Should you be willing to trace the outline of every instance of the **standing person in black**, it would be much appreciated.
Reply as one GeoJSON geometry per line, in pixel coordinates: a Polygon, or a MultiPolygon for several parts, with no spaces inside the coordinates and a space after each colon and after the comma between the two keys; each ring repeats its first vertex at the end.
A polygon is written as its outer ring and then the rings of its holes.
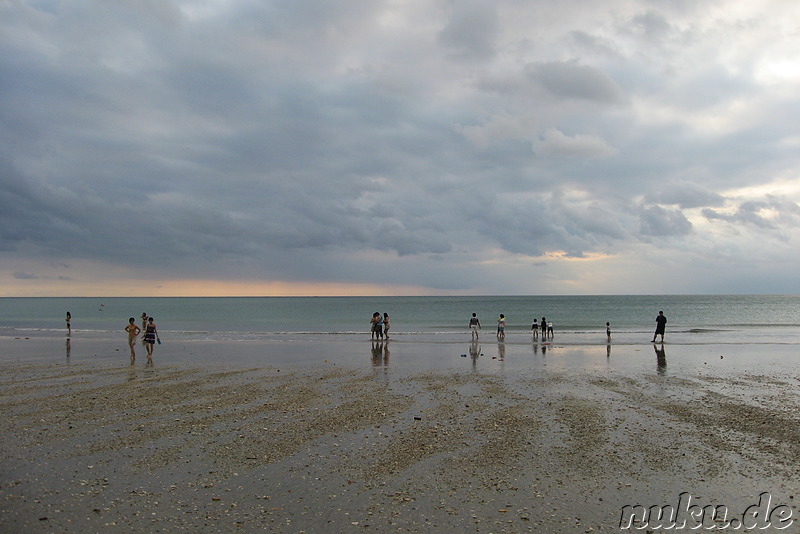
{"type": "Polygon", "coordinates": [[[146,326],[144,337],[144,341],[147,353],[147,364],[152,365],[153,350],[154,346],[157,341],[160,343],[156,326],[154,319],[152,316],[148,318],[148,322],[146,326]]]}
{"type": "MultiPolygon", "coordinates": [[[[143,312],[140,317],[141,317],[141,332],[146,332],[148,319],[149,315],[145,312],[143,312]]],[[[142,344],[145,345],[146,343],[144,336],[142,338],[142,344]]]]}
{"type": "Polygon", "coordinates": [[[547,330],[547,322],[545,317],[542,317],[541,322],[541,328],[542,340],[546,340],[547,330]]]}
{"type": "Polygon", "coordinates": [[[656,342],[656,338],[659,334],[661,337],[661,342],[664,343],[665,326],[667,322],[667,318],[664,315],[664,311],[659,311],[659,315],[656,317],[656,321],[657,325],[652,342],[656,342]]]}

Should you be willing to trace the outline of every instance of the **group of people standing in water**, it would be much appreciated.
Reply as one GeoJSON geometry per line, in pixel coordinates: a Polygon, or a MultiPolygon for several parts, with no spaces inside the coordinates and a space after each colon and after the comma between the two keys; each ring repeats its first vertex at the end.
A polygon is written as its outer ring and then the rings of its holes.
{"type": "MultiPolygon", "coordinates": [[[[124,327],[124,331],[128,333],[128,342],[130,349],[130,360],[132,365],[135,361],[136,356],[135,349],[136,342],[140,333],[142,333],[142,343],[145,347],[147,355],[147,363],[152,365],[153,350],[156,343],[161,344],[154,318],[143,311],[141,315],[141,327],[139,327],[133,317],[129,318],[128,324],[124,327]]],[[[66,324],[68,332],[67,334],[68,340],[71,335],[71,322],[72,318],[71,314],[68,310],[66,313],[66,324]]]]}
{"type": "Polygon", "coordinates": [[[371,321],[371,335],[372,339],[389,339],[390,321],[388,313],[382,315],[378,312],[374,312],[371,321]]]}
{"type": "Polygon", "coordinates": [[[130,357],[132,365],[135,361],[135,346],[138,335],[143,332],[142,343],[145,347],[147,354],[147,363],[152,365],[152,360],[154,345],[161,342],[158,333],[156,325],[152,316],[148,316],[144,311],[141,315],[142,324],[141,328],[137,325],[133,317],[129,318],[129,324],[125,326],[124,330],[128,333],[128,342],[131,352],[130,357]]]}
{"type": "MultiPolygon", "coordinates": [[[[554,327],[552,322],[548,322],[546,317],[542,317],[541,322],[534,318],[531,328],[533,339],[538,341],[539,337],[539,330],[541,330],[541,340],[553,339],[554,335],[554,327]]],[[[652,342],[656,342],[656,337],[660,335],[663,344],[667,319],[663,311],[659,311],[656,321],[656,328],[652,342]]],[[[469,321],[468,325],[471,331],[473,341],[479,338],[478,331],[482,327],[476,313],[473,313],[469,321]]],[[[506,319],[504,314],[500,314],[497,323],[497,339],[501,341],[505,339],[505,333],[506,319]]],[[[610,322],[606,322],[606,329],[607,341],[611,343],[611,326],[610,322]]]]}
{"type": "MultiPolygon", "coordinates": [[[[534,339],[538,339],[539,333],[539,328],[541,328],[541,335],[543,340],[548,338],[552,339],[554,334],[553,322],[547,322],[546,318],[542,317],[540,324],[535,318],[531,327],[534,339]]],[[[471,331],[472,339],[477,340],[479,336],[478,331],[482,328],[476,313],[473,313],[469,321],[468,325],[471,331]]],[[[506,319],[504,314],[500,314],[497,323],[497,340],[505,340],[505,333],[506,319]]]]}
{"type": "Polygon", "coordinates": [[[538,339],[539,335],[539,329],[541,329],[541,336],[542,340],[549,338],[552,339],[554,335],[554,327],[552,322],[548,322],[543,316],[540,323],[534,318],[531,328],[533,336],[533,339],[538,339]]]}

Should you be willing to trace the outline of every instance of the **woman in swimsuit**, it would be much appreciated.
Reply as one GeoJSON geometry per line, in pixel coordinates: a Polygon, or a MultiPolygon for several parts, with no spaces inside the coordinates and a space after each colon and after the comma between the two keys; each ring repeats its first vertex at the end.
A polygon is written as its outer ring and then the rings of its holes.
{"type": "Polygon", "coordinates": [[[131,355],[130,353],[131,364],[135,363],[135,347],[136,339],[141,330],[135,323],[135,320],[132,316],[129,320],[129,324],[123,329],[128,333],[128,342],[130,347],[131,355]]]}
{"type": "Polygon", "coordinates": [[[152,363],[152,358],[154,346],[155,343],[158,338],[157,329],[153,317],[149,317],[147,325],[145,330],[144,341],[147,352],[148,363],[152,363]]]}

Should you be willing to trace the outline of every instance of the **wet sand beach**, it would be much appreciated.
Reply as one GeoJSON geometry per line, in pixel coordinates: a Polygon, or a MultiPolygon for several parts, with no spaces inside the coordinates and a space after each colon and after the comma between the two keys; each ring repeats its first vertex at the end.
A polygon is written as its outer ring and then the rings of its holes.
{"type": "Polygon", "coordinates": [[[550,346],[545,353],[529,344],[483,343],[474,359],[468,352],[469,342],[451,346],[358,343],[249,347],[245,351],[298,354],[316,349],[316,358],[273,361],[267,365],[221,355],[244,347],[228,344],[156,349],[155,366],[129,365],[123,344],[77,349],[68,358],[35,340],[1,340],[4,354],[41,351],[39,358],[5,357],[0,365],[1,505],[0,532],[252,532],[618,532],[623,506],[677,504],[681,493],[688,492],[699,505],[724,505],[735,518],[769,491],[773,507],[784,504],[797,518],[800,399],[795,346],[770,345],[707,347],[634,345],[619,348],[550,346]]]}

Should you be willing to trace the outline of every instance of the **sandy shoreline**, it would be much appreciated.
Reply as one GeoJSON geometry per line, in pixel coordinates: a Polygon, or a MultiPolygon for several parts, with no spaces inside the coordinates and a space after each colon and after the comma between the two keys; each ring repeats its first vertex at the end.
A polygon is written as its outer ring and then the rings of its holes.
{"type": "MultiPolygon", "coordinates": [[[[680,492],[689,492],[701,506],[723,504],[737,516],[766,492],[797,515],[798,485],[796,459],[800,453],[798,365],[743,366],[700,368],[680,365],[682,353],[671,351],[677,364],[660,373],[651,347],[643,346],[612,357],[647,358],[647,366],[580,365],[583,352],[563,347],[550,362],[524,361],[514,350],[506,356],[517,365],[503,368],[489,343],[474,366],[455,359],[449,368],[402,367],[403,349],[393,350],[391,364],[365,347],[355,366],[331,360],[296,366],[169,365],[156,360],[156,367],[128,366],[114,360],[62,362],[4,362],[0,367],[2,509],[1,532],[218,532],[266,530],[280,532],[618,532],[622,506],[677,504],[680,492]]],[[[765,361],[776,358],[775,347],[757,347],[763,354],[765,361]]]]}

